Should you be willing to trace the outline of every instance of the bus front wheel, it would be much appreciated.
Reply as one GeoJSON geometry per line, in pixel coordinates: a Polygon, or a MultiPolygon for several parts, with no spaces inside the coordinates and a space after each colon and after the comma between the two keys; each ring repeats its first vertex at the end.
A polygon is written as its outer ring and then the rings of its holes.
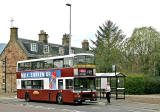
{"type": "Polygon", "coordinates": [[[63,99],[62,94],[58,94],[57,99],[58,104],[63,104],[63,99]]]}

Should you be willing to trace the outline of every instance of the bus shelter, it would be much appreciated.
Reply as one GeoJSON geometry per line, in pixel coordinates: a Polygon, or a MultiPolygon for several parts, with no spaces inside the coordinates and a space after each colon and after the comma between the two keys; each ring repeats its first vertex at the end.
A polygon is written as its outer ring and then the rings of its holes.
{"type": "Polygon", "coordinates": [[[109,82],[110,82],[111,90],[111,97],[115,97],[117,99],[125,99],[125,78],[126,76],[124,74],[120,73],[96,73],[96,83],[97,97],[99,97],[101,99],[102,97],[106,97],[105,91],[106,87],[106,83],[109,82]]]}

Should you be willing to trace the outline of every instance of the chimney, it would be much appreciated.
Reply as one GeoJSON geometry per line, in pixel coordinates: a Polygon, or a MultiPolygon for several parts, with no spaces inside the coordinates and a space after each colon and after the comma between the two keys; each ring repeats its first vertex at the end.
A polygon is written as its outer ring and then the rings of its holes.
{"type": "Polygon", "coordinates": [[[82,49],[87,50],[85,51],[89,51],[89,44],[88,40],[83,40],[82,45],[82,49]]]}
{"type": "Polygon", "coordinates": [[[62,40],[62,45],[68,47],[69,47],[69,34],[64,34],[62,40]]]}
{"type": "Polygon", "coordinates": [[[18,40],[18,29],[19,28],[14,27],[10,28],[10,40],[18,40]]]}
{"type": "Polygon", "coordinates": [[[47,33],[43,31],[45,30],[40,30],[39,39],[40,42],[48,43],[48,34],[45,34],[47,33]]]}

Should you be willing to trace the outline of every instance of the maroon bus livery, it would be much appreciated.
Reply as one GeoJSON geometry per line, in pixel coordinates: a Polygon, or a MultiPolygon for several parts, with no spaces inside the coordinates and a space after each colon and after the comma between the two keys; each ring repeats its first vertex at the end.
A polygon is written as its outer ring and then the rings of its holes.
{"type": "Polygon", "coordinates": [[[27,101],[35,100],[40,101],[47,101],[56,102],[60,104],[63,104],[63,102],[70,103],[81,103],[87,101],[96,101],[96,85],[95,87],[96,70],[94,60],[94,56],[93,54],[85,53],[81,53],[79,54],[72,54],[63,56],[59,56],[46,58],[28,60],[22,61],[18,61],[17,64],[17,77],[16,81],[17,85],[17,98],[24,99],[27,101]]]}

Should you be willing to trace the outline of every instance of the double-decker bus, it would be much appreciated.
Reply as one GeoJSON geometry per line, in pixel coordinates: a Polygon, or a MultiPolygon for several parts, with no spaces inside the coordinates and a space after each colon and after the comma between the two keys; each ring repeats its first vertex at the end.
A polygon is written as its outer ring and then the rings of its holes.
{"type": "Polygon", "coordinates": [[[59,56],[46,58],[28,60],[22,61],[18,61],[17,64],[17,80],[16,78],[17,86],[17,98],[24,99],[27,101],[34,100],[43,101],[47,101],[56,102],[60,104],[63,104],[63,102],[72,103],[81,103],[87,100],[92,101],[96,101],[96,88],[95,83],[96,71],[94,61],[94,55],[92,54],[85,53],[82,53],[78,54],[72,54],[63,56],[59,56]]]}

